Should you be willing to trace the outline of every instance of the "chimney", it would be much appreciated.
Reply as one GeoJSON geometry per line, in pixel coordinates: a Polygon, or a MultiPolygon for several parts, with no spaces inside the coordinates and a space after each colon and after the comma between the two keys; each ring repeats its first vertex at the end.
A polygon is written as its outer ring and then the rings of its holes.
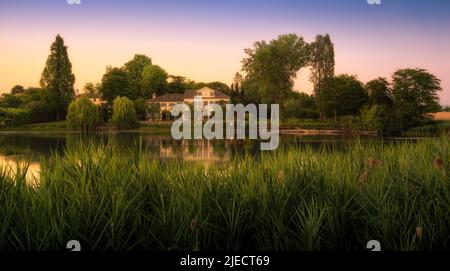
{"type": "Polygon", "coordinates": [[[154,94],[153,92],[152,98],[155,99],[157,97],[155,92],[154,94]]]}

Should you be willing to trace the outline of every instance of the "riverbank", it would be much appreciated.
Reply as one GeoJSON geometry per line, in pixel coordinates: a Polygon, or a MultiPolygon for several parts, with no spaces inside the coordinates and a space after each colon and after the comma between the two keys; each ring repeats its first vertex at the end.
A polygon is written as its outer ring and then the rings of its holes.
{"type": "Polygon", "coordinates": [[[449,250],[450,219],[448,215],[450,192],[449,172],[450,168],[450,138],[441,138],[434,140],[423,140],[414,143],[406,142],[391,145],[355,143],[343,153],[325,149],[293,149],[264,153],[257,157],[248,156],[233,160],[225,166],[214,165],[208,167],[176,160],[167,161],[149,158],[145,150],[131,151],[129,156],[118,155],[113,146],[85,141],[67,148],[64,154],[55,153],[49,161],[43,161],[39,185],[34,187],[26,186],[25,167],[16,175],[6,168],[0,169],[0,250],[64,250],[67,240],[79,240],[84,251],[95,250],[236,251],[256,250],[260,251],[337,250],[364,250],[368,240],[379,240],[384,250],[449,250]]]}
{"type": "MultiPolygon", "coordinates": [[[[0,131],[15,132],[27,131],[28,132],[68,132],[67,128],[66,121],[54,121],[56,122],[41,123],[21,125],[10,127],[4,127],[0,128],[0,131]]],[[[171,122],[157,122],[153,123],[145,122],[140,122],[140,126],[136,129],[130,130],[125,130],[128,131],[144,131],[156,133],[170,133],[171,122]]],[[[95,131],[119,131],[112,125],[106,125],[98,126],[95,131]]]]}
{"type": "MultiPolygon", "coordinates": [[[[349,135],[376,136],[380,134],[376,131],[353,130],[345,129],[338,124],[330,122],[308,121],[300,122],[283,123],[280,127],[280,133],[288,135],[349,135]]],[[[4,127],[0,128],[0,131],[17,132],[23,131],[32,132],[67,132],[66,121],[58,121],[56,122],[40,123],[23,125],[11,127],[4,127]]],[[[435,124],[413,128],[404,133],[405,136],[439,136],[440,134],[450,132],[450,121],[437,121],[435,124]]],[[[170,134],[172,122],[170,121],[158,122],[149,122],[141,121],[139,127],[136,129],[125,131],[144,131],[156,134],[170,134]]],[[[97,127],[96,131],[119,131],[112,125],[107,124],[97,127]]]]}

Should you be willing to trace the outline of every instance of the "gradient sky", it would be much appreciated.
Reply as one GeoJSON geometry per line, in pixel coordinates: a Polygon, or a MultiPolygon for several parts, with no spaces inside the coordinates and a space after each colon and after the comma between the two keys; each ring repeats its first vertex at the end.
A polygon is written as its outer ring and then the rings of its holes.
{"type": "MultiPolygon", "coordinates": [[[[101,0],[82,0],[81,5],[68,5],[66,0],[0,0],[0,92],[8,92],[13,85],[37,86],[52,42],[59,32],[65,40],[76,78],[76,88],[81,90],[86,82],[99,82],[107,65],[121,66],[136,53],[146,54],[171,74],[182,75],[197,81],[222,81],[230,85],[235,72],[240,71],[244,48],[250,48],[255,41],[275,39],[279,34],[294,33],[304,36],[307,41],[312,41],[316,34],[330,33],[336,49],[336,73],[356,74],[361,81],[366,82],[379,76],[390,77],[397,68],[422,67],[437,75],[442,81],[441,103],[450,105],[450,0],[383,0],[381,5],[368,5],[366,0],[219,0],[129,0],[125,1],[101,0]]],[[[299,72],[295,89],[310,93],[313,88],[308,80],[308,68],[299,72]]]]}

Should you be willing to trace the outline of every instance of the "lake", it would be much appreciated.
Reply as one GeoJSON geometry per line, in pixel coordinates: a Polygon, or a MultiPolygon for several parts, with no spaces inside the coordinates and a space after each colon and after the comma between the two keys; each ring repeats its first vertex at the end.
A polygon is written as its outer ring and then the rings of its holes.
{"type": "MultiPolygon", "coordinates": [[[[118,153],[125,155],[137,147],[143,148],[151,159],[169,160],[176,159],[194,163],[201,163],[206,167],[212,164],[224,164],[236,157],[247,155],[258,156],[260,153],[259,142],[252,140],[236,141],[214,140],[175,140],[169,135],[157,135],[147,132],[102,132],[85,135],[81,133],[71,132],[0,132],[0,168],[15,170],[18,165],[29,164],[28,179],[34,176],[38,178],[42,159],[49,159],[53,153],[64,154],[64,149],[72,144],[90,141],[97,143],[113,144],[118,153]]],[[[326,148],[332,151],[345,151],[346,147],[354,144],[357,140],[363,143],[376,141],[385,144],[406,140],[417,140],[413,138],[393,138],[338,136],[299,136],[288,135],[281,136],[279,149],[294,148],[306,148],[321,149],[326,148]]]]}

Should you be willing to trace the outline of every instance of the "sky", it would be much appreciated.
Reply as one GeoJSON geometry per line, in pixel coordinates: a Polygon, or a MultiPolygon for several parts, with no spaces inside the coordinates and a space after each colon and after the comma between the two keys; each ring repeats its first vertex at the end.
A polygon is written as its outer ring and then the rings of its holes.
{"type": "MultiPolygon", "coordinates": [[[[337,74],[345,73],[357,75],[361,81],[366,82],[380,76],[390,78],[397,68],[425,68],[442,80],[441,104],[450,105],[450,0],[381,0],[381,5],[369,5],[366,0],[194,0],[81,0],[81,5],[69,5],[66,0],[0,0],[0,92],[8,92],[14,85],[37,86],[49,52],[50,46],[58,33],[65,39],[76,80],[75,87],[81,91],[86,82],[99,82],[108,65],[120,67],[137,53],[148,55],[153,61],[171,74],[185,76],[192,80],[205,82],[218,81],[231,84],[234,74],[241,70],[241,60],[245,57],[244,48],[250,48],[255,41],[275,39],[279,34],[296,33],[303,36],[309,43],[318,34],[330,34],[335,47],[337,74]]],[[[309,68],[299,70],[295,85],[296,90],[311,93],[313,87],[309,81],[309,68]]]]}

